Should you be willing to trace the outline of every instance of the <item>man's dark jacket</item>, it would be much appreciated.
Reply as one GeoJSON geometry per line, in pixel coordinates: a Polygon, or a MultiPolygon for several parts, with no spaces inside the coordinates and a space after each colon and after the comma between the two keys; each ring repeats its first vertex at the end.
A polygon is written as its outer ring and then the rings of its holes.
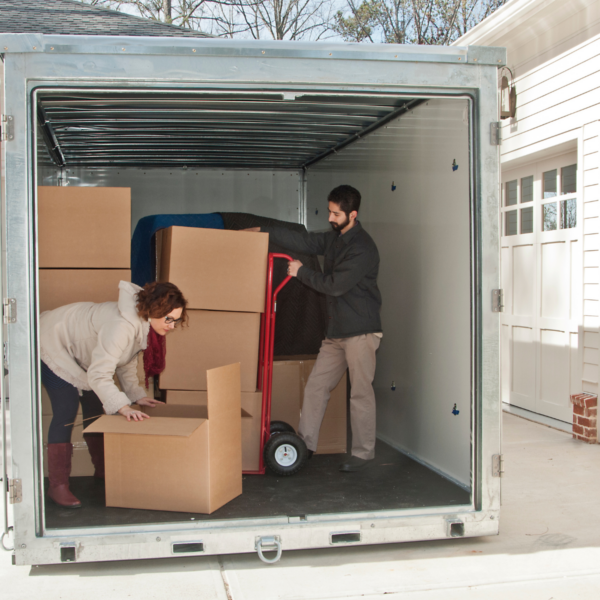
{"type": "Polygon", "coordinates": [[[262,231],[268,232],[272,241],[287,248],[292,252],[324,255],[324,273],[320,273],[303,266],[299,269],[297,277],[300,281],[327,296],[328,324],[326,334],[327,338],[345,338],[370,333],[381,332],[380,310],[381,304],[381,295],[377,285],[377,280],[379,265],[379,253],[373,240],[358,221],[351,229],[342,235],[334,231],[319,233],[297,232],[276,227],[261,227],[262,231]]]}

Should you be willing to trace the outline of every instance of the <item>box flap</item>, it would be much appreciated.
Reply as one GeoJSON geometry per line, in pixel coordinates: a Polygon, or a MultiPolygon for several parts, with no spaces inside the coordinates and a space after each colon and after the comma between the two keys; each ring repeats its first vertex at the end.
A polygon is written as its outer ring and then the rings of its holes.
{"type": "Polygon", "coordinates": [[[241,407],[241,370],[240,363],[233,364],[208,370],[207,373],[207,385],[208,391],[207,398],[208,416],[210,420],[226,414],[234,410],[239,414],[241,407]]]}
{"type": "Polygon", "coordinates": [[[153,418],[158,417],[166,417],[191,419],[207,419],[208,417],[207,406],[203,405],[159,405],[152,407],[143,406],[138,408],[153,418]]]}
{"type": "Polygon", "coordinates": [[[128,421],[123,417],[119,415],[104,415],[85,429],[83,433],[100,433],[123,434],[148,435],[158,435],[188,437],[199,427],[206,422],[206,419],[194,418],[154,417],[141,421],[128,421]]]}

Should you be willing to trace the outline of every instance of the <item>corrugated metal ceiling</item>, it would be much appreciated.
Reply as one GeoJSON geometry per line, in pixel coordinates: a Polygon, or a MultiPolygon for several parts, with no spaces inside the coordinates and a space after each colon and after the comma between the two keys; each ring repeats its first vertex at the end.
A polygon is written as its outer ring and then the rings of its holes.
{"type": "Polygon", "coordinates": [[[82,92],[38,91],[38,118],[46,145],[57,166],[79,166],[100,167],[117,166],[170,167],[177,166],[231,168],[301,168],[344,146],[401,114],[418,101],[398,95],[343,93],[329,94],[230,92],[82,92]]]}

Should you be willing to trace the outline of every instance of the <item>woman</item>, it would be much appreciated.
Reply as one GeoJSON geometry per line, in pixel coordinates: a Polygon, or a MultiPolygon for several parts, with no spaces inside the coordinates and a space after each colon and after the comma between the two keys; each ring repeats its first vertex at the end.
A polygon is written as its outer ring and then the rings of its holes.
{"type": "MultiPolygon", "coordinates": [[[[67,507],[80,507],[81,503],[69,490],[72,450],[71,433],[80,402],[86,427],[102,414],[120,414],[129,420],[140,421],[150,416],[131,407],[132,403],[152,407],[162,403],[148,397],[139,383],[137,372],[138,353],[144,350],[144,367],[146,379],[163,371],[165,366],[165,335],[180,323],[187,320],[186,309],[187,301],[175,284],[152,282],[143,288],[128,282],[120,281],[118,301],[98,304],[84,302],[72,304],[42,313],[40,318],[42,371],[42,382],[49,395],[53,411],[53,416],[48,435],[49,496],[59,505],[67,507]],[[115,385],[114,376],[116,372],[122,391],[115,385]]],[[[95,468],[95,477],[104,478],[104,447],[102,434],[83,434],[95,468]]]]}

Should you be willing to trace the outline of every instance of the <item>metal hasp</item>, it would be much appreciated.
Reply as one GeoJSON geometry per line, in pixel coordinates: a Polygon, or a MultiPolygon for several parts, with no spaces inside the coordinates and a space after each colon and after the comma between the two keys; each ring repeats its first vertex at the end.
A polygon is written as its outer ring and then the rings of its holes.
{"type": "Polygon", "coordinates": [[[14,119],[12,115],[1,115],[2,128],[1,139],[3,141],[10,141],[14,140],[14,119]]]}
{"type": "Polygon", "coordinates": [[[9,504],[17,504],[22,502],[22,483],[21,479],[8,479],[9,504]]]}
{"type": "Polygon", "coordinates": [[[500,122],[492,122],[490,126],[490,141],[491,145],[495,145],[500,146],[502,141],[501,134],[501,126],[500,122]]]}
{"type": "Polygon", "coordinates": [[[501,289],[492,289],[492,312],[499,313],[504,311],[503,290],[501,289]]]}
{"type": "Polygon", "coordinates": [[[3,298],[3,320],[5,324],[16,323],[17,321],[17,304],[16,299],[12,298],[3,298]]]}
{"type": "Polygon", "coordinates": [[[278,562],[281,558],[282,550],[281,540],[279,536],[269,536],[265,537],[257,537],[255,541],[255,548],[261,560],[266,563],[271,564],[278,562]],[[272,551],[276,552],[276,556],[273,558],[268,558],[262,553],[272,551]]]}
{"type": "Polygon", "coordinates": [[[493,477],[502,477],[504,470],[504,460],[502,454],[497,454],[492,456],[492,473],[493,477]]]}

